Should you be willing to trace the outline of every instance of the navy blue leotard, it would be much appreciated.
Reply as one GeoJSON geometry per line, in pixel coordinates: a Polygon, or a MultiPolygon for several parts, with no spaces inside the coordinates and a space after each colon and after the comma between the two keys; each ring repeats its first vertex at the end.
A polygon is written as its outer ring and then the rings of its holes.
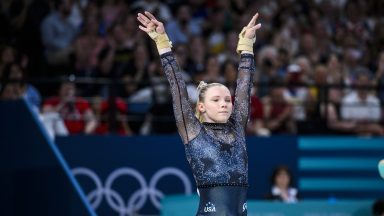
{"type": "Polygon", "coordinates": [[[248,122],[250,94],[255,67],[254,66],[254,56],[251,54],[241,54],[235,95],[233,112],[227,123],[200,123],[196,117],[190,103],[186,88],[186,84],[182,78],[179,67],[172,52],[168,52],[161,55],[161,60],[164,71],[170,84],[173,102],[173,107],[178,131],[185,146],[186,156],[191,168],[200,193],[200,201],[197,215],[227,215],[234,216],[247,214],[246,202],[246,198],[248,183],[248,161],[245,138],[245,127],[248,122]]]}

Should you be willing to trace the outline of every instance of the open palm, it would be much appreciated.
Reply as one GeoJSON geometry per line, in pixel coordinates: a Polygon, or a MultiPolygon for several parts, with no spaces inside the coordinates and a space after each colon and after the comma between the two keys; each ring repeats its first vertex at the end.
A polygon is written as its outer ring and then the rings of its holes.
{"type": "Polygon", "coordinates": [[[157,20],[154,15],[147,11],[145,11],[144,14],[140,13],[138,13],[137,20],[142,24],[138,26],[141,30],[147,33],[149,33],[154,30],[158,33],[161,34],[165,33],[165,31],[163,23],[157,20]]]}

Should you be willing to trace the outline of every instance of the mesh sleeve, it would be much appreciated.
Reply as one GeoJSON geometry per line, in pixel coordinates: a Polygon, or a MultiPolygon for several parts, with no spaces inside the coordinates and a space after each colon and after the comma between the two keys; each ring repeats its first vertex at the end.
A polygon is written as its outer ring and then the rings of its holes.
{"type": "Polygon", "coordinates": [[[182,78],[179,67],[172,52],[168,52],[161,55],[161,61],[163,69],[169,82],[172,95],[173,104],[173,108],[177,127],[184,144],[186,144],[197,136],[201,128],[201,124],[195,116],[191,105],[187,91],[185,82],[182,78]]]}
{"type": "Polygon", "coordinates": [[[241,57],[238,70],[237,85],[235,95],[234,107],[234,111],[233,116],[235,121],[239,123],[242,127],[246,126],[248,120],[250,109],[250,97],[251,89],[253,84],[252,82],[255,69],[254,60],[254,56],[251,54],[241,54],[241,57]]]}

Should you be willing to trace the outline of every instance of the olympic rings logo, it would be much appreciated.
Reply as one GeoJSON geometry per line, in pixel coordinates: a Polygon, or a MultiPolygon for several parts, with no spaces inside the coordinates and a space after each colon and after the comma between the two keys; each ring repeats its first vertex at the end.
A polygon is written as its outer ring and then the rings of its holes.
{"type": "Polygon", "coordinates": [[[88,193],[87,197],[92,207],[96,210],[100,205],[105,196],[106,201],[111,208],[122,216],[128,215],[128,216],[132,215],[143,207],[147,201],[148,196],[153,205],[158,209],[161,209],[160,199],[164,197],[164,193],[156,188],[157,184],[161,178],[168,175],[172,175],[178,177],[184,185],[184,193],[188,195],[192,193],[192,188],[190,180],[184,172],[174,167],[166,167],[159,170],[152,176],[148,185],[142,174],[140,174],[136,169],[125,167],[119,168],[112,172],[107,178],[104,185],[96,173],[89,169],[84,167],[79,167],[72,170],[74,176],[79,176],[81,175],[86,176],[92,180],[95,185],[95,189],[88,193]],[[140,188],[131,194],[125,203],[123,198],[117,191],[112,188],[114,181],[121,176],[129,176],[138,181],[140,188]]]}

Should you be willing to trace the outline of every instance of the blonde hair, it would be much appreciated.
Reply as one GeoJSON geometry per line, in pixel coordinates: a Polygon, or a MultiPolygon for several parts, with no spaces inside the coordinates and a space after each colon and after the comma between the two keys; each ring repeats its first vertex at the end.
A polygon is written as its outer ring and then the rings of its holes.
{"type": "Polygon", "coordinates": [[[198,118],[199,121],[202,122],[204,121],[204,118],[202,114],[198,108],[200,102],[204,102],[205,98],[206,91],[210,88],[212,87],[219,86],[224,86],[224,87],[226,86],[220,83],[209,83],[209,84],[201,80],[197,88],[198,94],[198,98],[196,104],[195,110],[195,114],[196,118],[198,118]]]}

